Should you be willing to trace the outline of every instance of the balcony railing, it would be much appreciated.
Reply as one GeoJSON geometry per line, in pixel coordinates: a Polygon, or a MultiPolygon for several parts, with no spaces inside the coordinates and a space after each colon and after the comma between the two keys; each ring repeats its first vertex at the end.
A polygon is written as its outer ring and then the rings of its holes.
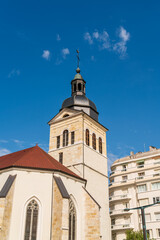
{"type": "Polygon", "coordinates": [[[129,199],[131,199],[131,195],[127,194],[123,194],[123,195],[114,196],[110,196],[109,199],[111,201],[116,201],[126,199],[124,200],[129,199]]]}
{"type": "Polygon", "coordinates": [[[121,210],[110,210],[110,214],[111,216],[116,215],[124,215],[122,214],[128,215],[133,213],[130,211],[126,212],[128,211],[124,211],[124,209],[119,209],[121,210]]]}
{"type": "Polygon", "coordinates": [[[123,230],[129,229],[133,229],[134,228],[132,224],[128,223],[124,223],[124,224],[115,225],[111,225],[111,229],[114,230],[122,230],[125,229],[123,230]]]}

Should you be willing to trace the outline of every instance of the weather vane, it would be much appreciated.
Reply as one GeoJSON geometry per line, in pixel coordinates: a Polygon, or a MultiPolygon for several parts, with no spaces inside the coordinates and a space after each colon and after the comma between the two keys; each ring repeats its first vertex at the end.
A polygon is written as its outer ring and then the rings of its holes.
{"type": "Polygon", "coordinates": [[[79,55],[79,50],[78,49],[76,50],[77,54],[77,66],[79,69],[79,64],[80,60],[79,55]]]}

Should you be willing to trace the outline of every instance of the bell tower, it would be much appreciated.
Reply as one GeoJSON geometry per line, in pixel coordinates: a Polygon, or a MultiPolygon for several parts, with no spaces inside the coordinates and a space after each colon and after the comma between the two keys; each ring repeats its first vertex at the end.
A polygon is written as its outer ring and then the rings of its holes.
{"type": "Polygon", "coordinates": [[[91,100],[86,97],[86,90],[85,85],[86,83],[80,73],[80,69],[78,65],[74,79],[71,81],[72,91],[71,97],[65,99],[59,113],[49,121],[50,129],[49,154],[78,175],[87,180],[86,189],[100,207],[100,217],[101,235],[102,239],[110,239],[109,234],[110,223],[108,195],[108,179],[106,143],[106,132],[108,129],[98,122],[98,114],[96,106],[91,100]]]}

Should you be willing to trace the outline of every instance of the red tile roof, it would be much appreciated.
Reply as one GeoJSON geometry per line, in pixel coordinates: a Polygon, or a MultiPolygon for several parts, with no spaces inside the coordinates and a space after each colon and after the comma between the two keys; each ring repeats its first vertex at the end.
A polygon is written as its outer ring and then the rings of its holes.
{"type": "Polygon", "coordinates": [[[16,152],[9,154],[0,157],[0,170],[12,167],[27,168],[37,169],[48,170],[59,171],[71,176],[81,179],[83,179],[77,175],[60,163],[48,154],[42,149],[38,146],[36,146],[16,152]]]}

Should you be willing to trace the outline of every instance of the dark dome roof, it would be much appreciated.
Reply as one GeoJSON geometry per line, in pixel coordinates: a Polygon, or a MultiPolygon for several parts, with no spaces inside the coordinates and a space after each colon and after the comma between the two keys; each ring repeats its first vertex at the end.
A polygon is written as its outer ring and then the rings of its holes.
{"type": "Polygon", "coordinates": [[[69,98],[65,99],[62,105],[62,109],[65,108],[67,108],[73,106],[73,105],[82,106],[90,107],[91,108],[97,112],[97,109],[95,104],[84,95],[76,95],[74,96],[73,96],[69,98]]]}
{"type": "Polygon", "coordinates": [[[77,95],[73,96],[64,100],[64,102],[63,102],[61,110],[65,108],[69,108],[77,110],[82,110],[89,115],[94,119],[97,121],[98,121],[98,114],[97,109],[95,104],[84,95],[77,95]]]}

